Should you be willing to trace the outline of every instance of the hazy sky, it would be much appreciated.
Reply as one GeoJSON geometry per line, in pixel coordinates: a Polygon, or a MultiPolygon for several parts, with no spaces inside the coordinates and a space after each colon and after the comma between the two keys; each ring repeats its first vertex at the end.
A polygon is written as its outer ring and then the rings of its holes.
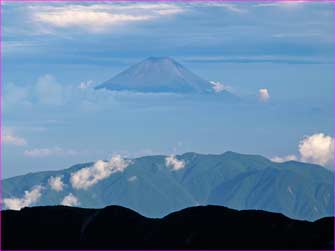
{"type": "MultiPolygon", "coordinates": [[[[167,154],[191,151],[203,153],[222,153],[229,150],[245,153],[256,153],[269,157],[295,155],[297,159],[307,161],[300,149],[304,137],[322,133],[321,142],[327,141],[326,134],[333,138],[333,66],[333,31],[333,3],[284,2],[230,3],[226,2],[198,3],[53,3],[21,3],[2,4],[3,16],[3,132],[4,136],[3,175],[7,177],[39,170],[62,169],[77,163],[109,158],[113,153],[120,153],[129,157],[161,153],[167,154]],[[240,104],[226,104],[217,100],[162,94],[116,93],[105,91],[96,91],[92,88],[133,64],[151,56],[170,56],[206,80],[219,82],[244,101],[240,104]],[[269,97],[264,100],[259,99],[260,89],[266,89],[269,97]]],[[[310,138],[316,142],[320,142],[319,138],[310,138]]]]}

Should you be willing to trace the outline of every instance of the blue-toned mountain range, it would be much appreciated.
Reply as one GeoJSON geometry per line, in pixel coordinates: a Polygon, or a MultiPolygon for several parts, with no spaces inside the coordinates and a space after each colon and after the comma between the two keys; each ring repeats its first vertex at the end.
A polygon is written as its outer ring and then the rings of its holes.
{"type": "Polygon", "coordinates": [[[26,190],[30,191],[35,185],[43,186],[41,198],[32,205],[56,205],[61,203],[64,197],[71,193],[77,198],[81,207],[100,208],[110,205],[119,205],[130,208],[146,216],[153,217],[160,217],[177,210],[191,206],[212,204],[225,206],[236,209],[260,209],[275,212],[279,212],[296,219],[314,220],[323,217],[333,215],[333,173],[318,165],[304,163],[293,161],[278,163],[273,162],[259,155],[248,155],[231,152],[226,152],[220,155],[189,153],[175,156],[171,159],[183,164],[173,170],[167,161],[168,155],[149,156],[132,159],[130,164],[121,172],[115,172],[85,189],[74,188],[71,182],[71,175],[86,167],[92,166],[93,163],[79,164],[63,170],[32,173],[3,180],[3,198],[23,197],[26,190]],[[51,177],[61,176],[64,185],[61,191],[54,191],[48,183],[51,177]]]}

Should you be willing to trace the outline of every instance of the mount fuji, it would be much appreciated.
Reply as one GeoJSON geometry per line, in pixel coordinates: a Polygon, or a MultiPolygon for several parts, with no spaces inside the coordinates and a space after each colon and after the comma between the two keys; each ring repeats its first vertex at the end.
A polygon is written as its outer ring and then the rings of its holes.
{"type": "MultiPolygon", "coordinates": [[[[95,89],[105,89],[115,91],[127,91],[147,93],[170,93],[193,94],[208,94],[213,93],[212,84],[193,73],[170,57],[150,57],[134,65],[120,73],[111,79],[97,86],[95,89]]],[[[224,89],[219,93],[232,96],[235,96],[224,89]]]]}

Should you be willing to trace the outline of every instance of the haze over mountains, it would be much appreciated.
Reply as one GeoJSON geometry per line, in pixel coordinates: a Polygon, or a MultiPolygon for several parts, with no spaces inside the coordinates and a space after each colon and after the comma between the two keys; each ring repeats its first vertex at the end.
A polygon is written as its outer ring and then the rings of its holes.
{"type": "Polygon", "coordinates": [[[109,162],[102,161],[94,163],[79,164],[63,170],[32,173],[3,180],[3,198],[12,200],[5,201],[7,208],[41,205],[73,205],[90,208],[100,208],[110,205],[120,205],[132,209],[145,216],[152,217],[161,217],[178,210],[191,206],[212,204],[225,206],[236,209],[258,209],[282,213],[289,217],[298,219],[313,220],[333,215],[334,204],[333,189],[333,173],[320,166],[312,164],[290,161],[282,163],[276,163],[258,155],[248,155],[231,152],[217,155],[209,154],[186,153],[176,156],[147,156],[129,160],[115,157],[109,162]],[[34,197],[34,201],[29,200],[31,195],[39,195],[34,197]]]}
{"type": "MultiPolygon", "coordinates": [[[[169,93],[192,94],[207,94],[214,93],[213,86],[210,82],[203,79],[190,71],[170,57],[150,57],[130,67],[109,80],[96,87],[96,89],[104,89],[116,91],[124,91],[156,93],[169,93]]],[[[221,90],[221,95],[233,96],[232,94],[225,90],[221,90]]]]}

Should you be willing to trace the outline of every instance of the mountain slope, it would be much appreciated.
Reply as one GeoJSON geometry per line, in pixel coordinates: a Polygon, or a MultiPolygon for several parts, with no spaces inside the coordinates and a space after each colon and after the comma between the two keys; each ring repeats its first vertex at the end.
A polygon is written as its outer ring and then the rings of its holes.
{"type": "Polygon", "coordinates": [[[209,197],[209,204],[225,205],[232,208],[241,209],[247,208],[250,209],[256,209],[260,208],[267,211],[280,212],[293,218],[314,219],[319,215],[329,215],[333,206],[328,203],[332,203],[329,197],[333,188],[331,183],[321,183],[325,189],[320,199],[315,196],[320,183],[316,182],[310,182],[311,178],[302,177],[291,171],[283,169],[269,169],[260,171],[256,171],[240,175],[236,177],[228,182],[223,182],[213,190],[209,197]]]}
{"type": "Polygon", "coordinates": [[[161,155],[136,158],[124,171],[115,173],[86,189],[75,189],[71,184],[70,178],[72,173],[92,165],[91,163],[77,165],[65,170],[34,173],[3,180],[3,199],[12,197],[23,198],[25,191],[29,191],[36,185],[43,185],[42,195],[34,205],[55,205],[60,204],[64,197],[71,193],[78,198],[81,207],[94,208],[101,208],[111,204],[124,206],[132,209],[148,217],[161,217],[169,213],[191,206],[212,204],[227,206],[238,209],[258,209],[282,213],[292,218],[310,220],[333,215],[333,173],[317,165],[297,162],[275,163],[261,156],[255,155],[247,155],[230,152],[218,155],[189,153],[176,156],[177,160],[184,162],[184,168],[175,171],[166,165],[166,156],[161,155]],[[47,182],[51,176],[60,176],[65,185],[63,191],[53,191],[47,182]]]}
{"type": "Polygon", "coordinates": [[[155,57],[150,57],[130,67],[109,80],[96,87],[96,89],[105,89],[117,91],[132,91],[136,92],[165,93],[212,93],[212,87],[210,83],[196,75],[171,58],[167,57],[163,57],[159,58],[155,57]]]}
{"type": "Polygon", "coordinates": [[[290,219],[280,214],[271,213],[262,211],[239,211],[217,206],[210,206],[189,208],[171,214],[161,219],[153,219],[147,218],[129,209],[117,206],[110,206],[103,209],[86,209],[58,206],[54,207],[44,207],[26,208],[20,211],[2,211],[2,248],[7,249],[23,250],[32,249],[128,249],[245,249],[333,249],[334,231],[334,218],[327,218],[314,222],[299,221],[290,219]]]}

